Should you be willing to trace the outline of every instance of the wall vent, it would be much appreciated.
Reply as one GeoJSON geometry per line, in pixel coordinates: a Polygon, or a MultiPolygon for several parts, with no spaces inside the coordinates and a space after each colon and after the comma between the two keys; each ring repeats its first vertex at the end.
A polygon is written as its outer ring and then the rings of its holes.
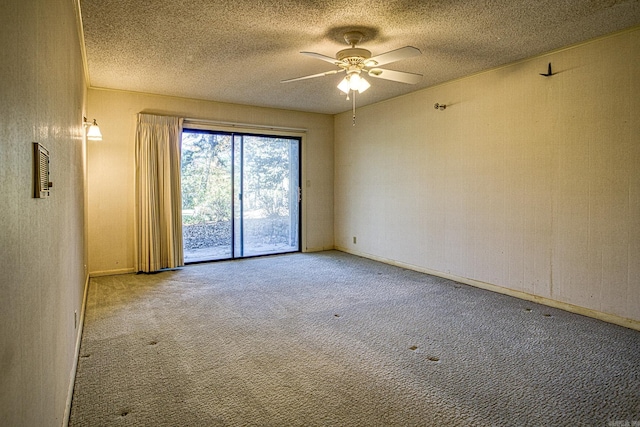
{"type": "Polygon", "coordinates": [[[49,188],[53,185],[49,180],[49,151],[40,144],[41,143],[33,142],[34,160],[34,187],[33,198],[44,198],[49,196],[49,188]]]}

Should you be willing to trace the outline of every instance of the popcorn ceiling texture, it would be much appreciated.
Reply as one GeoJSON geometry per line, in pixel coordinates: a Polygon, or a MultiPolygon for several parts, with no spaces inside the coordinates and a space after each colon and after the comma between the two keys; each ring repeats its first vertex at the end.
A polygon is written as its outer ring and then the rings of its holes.
{"type": "Polygon", "coordinates": [[[358,46],[371,50],[374,55],[408,45],[418,47],[424,55],[388,64],[386,68],[423,74],[423,81],[416,86],[370,78],[373,88],[358,97],[358,105],[370,104],[484,70],[540,54],[640,24],[640,2],[636,0],[619,1],[547,0],[534,2],[526,0],[410,1],[298,1],[294,0],[260,1],[161,0],[150,2],[131,0],[81,0],[81,6],[91,87],[109,88],[253,105],[333,114],[349,110],[352,106],[336,88],[340,75],[282,84],[281,80],[332,70],[331,64],[301,55],[299,51],[312,51],[333,57],[337,51],[347,47],[343,39],[344,32],[356,29],[365,33],[365,40],[358,46]]]}

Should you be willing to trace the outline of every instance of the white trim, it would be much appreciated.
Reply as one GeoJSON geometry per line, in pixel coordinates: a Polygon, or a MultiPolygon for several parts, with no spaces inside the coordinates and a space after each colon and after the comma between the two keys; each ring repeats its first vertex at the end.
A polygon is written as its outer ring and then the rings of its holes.
{"type": "Polygon", "coordinates": [[[73,1],[76,17],[76,25],[78,33],[84,74],[86,87],[91,87],[90,81],[88,64],[86,50],[86,45],[84,35],[83,22],[82,17],[80,0],[71,0],[73,1]]]}
{"type": "Polygon", "coordinates": [[[338,249],[331,246],[329,247],[319,247],[303,248],[303,252],[307,253],[318,252],[333,250],[338,250],[338,249]]]}
{"type": "Polygon", "coordinates": [[[520,291],[502,287],[497,285],[425,268],[366,253],[355,251],[342,247],[336,247],[337,250],[381,262],[388,264],[431,275],[448,279],[479,288],[552,307],[573,313],[593,318],[628,328],[640,331],[640,321],[619,316],[583,307],[520,291]]]}
{"type": "Polygon", "coordinates": [[[252,124],[221,121],[215,121],[203,119],[188,118],[184,118],[183,128],[198,129],[211,130],[212,128],[223,131],[244,132],[259,131],[263,133],[270,131],[275,132],[283,136],[301,136],[308,131],[306,130],[308,129],[287,127],[252,124]]]}
{"type": "Polygon", "coordinates": [[[70,374],[69,385],[65,408],[64,416],[62,422],[62,427],[68,427],[71,412],[71,408],[77,370],[82,336],[83,332],[85,314],[88,295],[88,291],[90,276],[86,275],[85,283],[83,292],[83,296],[80,313],[80,316],[78,320],[76,337],[75,352],[72,368],[70,374]]]}
{"type": "Polygon", "coordinates": [[[108,276],[113,275],[117,275],[135,273],[135,269],[133,268],[124,268],[126,269],[108,270],[90,272],[89,275],[91,277],[108,276]]]}

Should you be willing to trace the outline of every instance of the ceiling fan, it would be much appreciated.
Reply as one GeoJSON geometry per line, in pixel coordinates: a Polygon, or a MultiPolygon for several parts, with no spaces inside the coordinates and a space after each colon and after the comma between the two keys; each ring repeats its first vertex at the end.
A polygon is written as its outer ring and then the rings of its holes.
{"type": "MultiPolygon", "coordinates": [[[[369,88],[370,84],[361,74],[366,74],[371,77],[409,84],[417,84],[423,75],[413,73],[384,69],[379,66],[400,60],[420,55],[421,51],[415,47],[407,46],[378,55],[372,56],[369,50],[355,47],[364,37],[363,33],[355,30],[344,34],[344,40],[352,47],[338,51],[335,58],[313,52],[301,52],[302,54],[334,64],[339,68],[325,72],[280,81],[286,83],[331,75],[345,72],[346,76],[337,87],[347,95],[347,101],[350,94],[361,93],[369,88]]],[[[355,97],[354,95],[353,108],[355,125],[355,97]]]]}

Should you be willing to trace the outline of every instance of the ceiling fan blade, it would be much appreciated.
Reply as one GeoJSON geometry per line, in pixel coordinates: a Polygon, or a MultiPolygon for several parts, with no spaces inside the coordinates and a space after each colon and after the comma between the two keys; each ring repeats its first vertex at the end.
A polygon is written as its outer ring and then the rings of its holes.
{"type": "Polygon", "coordinates": [[[339,73],[340,72],[344,71],[345,70],[333,70],[322,73],[295,78],[280,81],[282,82],[280,83],[285,83],[302,80],[325,76],[339,73]]]}
{"type": "Polygon", "coordinates": [[[331,63],[335,65],[339,64],[342,62],[334,58],[325,55],[313,52],[299,52],[305,55],[331,63]]]}
{"type": "Polygon", "coordinates": [[[416,56],[421,55],[421,51],[414,47],[410,46],[406,46],[401,48],[378,55],[370,58],[366,60],[365,64],[369,66],[375,66],[387,64],[393,62],[404,59],[416,56]]]}
{"type": "Polygon", "coordinates": [[[416,84],[421,80],[422,76],[421,74],[417,74],[405,72],[383,69],[379,68],[375,68],[368,71],[369,76],[388,80],[410,84],[416,84]]]}

